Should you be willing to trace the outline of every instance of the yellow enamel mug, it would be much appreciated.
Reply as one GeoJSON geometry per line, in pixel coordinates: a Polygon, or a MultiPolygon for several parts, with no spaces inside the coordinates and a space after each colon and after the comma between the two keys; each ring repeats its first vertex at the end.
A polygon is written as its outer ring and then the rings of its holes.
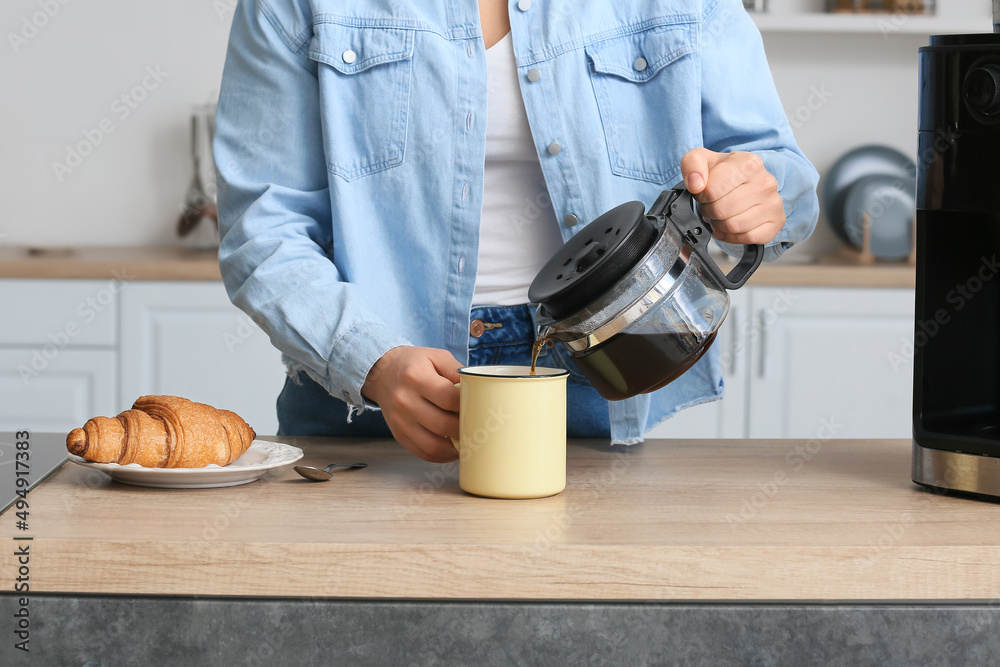
{"type": "Polygon", "coordinates": [[[460,368],[460,438],[452,440],[459,453],[459,484],[464,491],[480,496],[516,499],[545,497],[560,493],[566,485],[566,388],[568,370],[537,367],[533,377],[528,366],[477,366],[460,368]]]}

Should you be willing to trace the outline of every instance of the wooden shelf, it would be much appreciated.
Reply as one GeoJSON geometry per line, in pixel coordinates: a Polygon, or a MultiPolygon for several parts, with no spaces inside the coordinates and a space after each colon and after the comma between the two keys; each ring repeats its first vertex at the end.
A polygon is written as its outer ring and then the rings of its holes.
{"type": "Polygon", "coordinates": [[[827,0],[766,0],[766,10],[748,12],[762,32],[784,33],[793,32],[842,34],[847,33],[874,35],[886,40],[895,35],[920,35],[966,33],[984,33],[992,31],[992,16],[990,3],[985,0],[937,0],[935,13],[931,15],[912,14],[908,15],[898,12],[878,13],[832,13],[826,11],[827,0]]]}
{"type": "Polygon", "coordinates": [[[216,250],[191,249],[178,246],[109,247],[50,248],[32,248],[5,246],[0,249],[0,278],[31,279],[101,279],[142,280],[192,280],[201,281],[221,279],[216,250]]]}
{"type": "Polygon", "coordinates": [[[884,37],[906,34],[918,35],[989,32],[991,26],[990,19],[968,18],[944,18],[936,16],[901,16],[890,14],[840,14],[819,12],[791,13],[750,12],[760,32],[794,32],[874,34],[884,37]]]}
{"type": "MultiPolygon", "coordinates": [[[[30,252],[27,248],[9,246],[0,248],[0,279],[118,279],[146,281],[200,281],[221,280],[216,252],[170,246],[77,248],[67,251],[30,252]]],[[[786,285],[840,287],[912,287],[914,283],[914,267],[898,262],[876,263],[870,266],[860,266],[839,256],[817,258],[809,262],[795,262],[794,255],[761,266],[750,280],[751,285],[786,285]]]]}

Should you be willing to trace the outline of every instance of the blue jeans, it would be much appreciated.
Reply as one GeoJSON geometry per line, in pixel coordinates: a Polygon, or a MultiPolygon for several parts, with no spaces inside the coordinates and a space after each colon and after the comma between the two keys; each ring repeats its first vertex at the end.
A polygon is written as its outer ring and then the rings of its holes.
{"type": "MultiPolygon", "coordinates": [[[[392,437],[381,411],[369,410],[354,414],[350,424],[346,420],[347,411],[345,402],[332,396],[305,374],[301,373],[294,379],[288,377],[277,401],[278,435],[308,435],[374,437],[392,437]]],[[[478,338],[470,336],[468,365],[530,365],[535,328],[531,307],[521,306],[484,306],[472,308],[470,321],[481,320],[487,330],[478,338]]],[[[560,344],[544,347],[539,355],[538,365],[566,368],[570,373],[567,384],[567,436],[583,438],[610,438],[608,403],[586,380],[560,344]]]]}

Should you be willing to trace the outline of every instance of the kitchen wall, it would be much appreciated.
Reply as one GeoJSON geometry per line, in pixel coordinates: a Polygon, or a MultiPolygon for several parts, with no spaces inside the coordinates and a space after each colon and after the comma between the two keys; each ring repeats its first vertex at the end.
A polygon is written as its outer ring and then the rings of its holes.
{"type": "Polygon", "coordinates": [[[171,242],[185,192],[192,178],[189,109],[217,98],[229,28],[236,0],[172,0],[165,2],[119,2],[112,0],[5,0],[0,21],[0,76],[4,101],[0,105],[0,128],[5,128],[0,169],[0,234],[4,243],[22,245],[129,245],[171,242]]]}
{"type": "MultiPolygon", "coordinates": [[[[178,0],[156,3],[122,3],[109,0],[5,0],[0,25],[5,41],[0,47],[0,79],[5,100],[0,106],[0,127],[5,128],[0,175],[0,243],[41,246],[175,243],[173,231],[191,174],[188,112],[193,105],[208,102],[217,94],[235,0],[178,0]]],[[[802,147],[822,173],[844,150],[873,141],[890,145],[912,155],[916,144],[917,49],[927,41],[926,36],[900,33],[833,34],[766,31],[763,37],[778,89],[802,147]]],[[[815,254],[833,251],[838,245],[822,220],[817,232],[798,252],[815,254]]],[[[977,8],[987,0],[938,0],[977,8]]]]}
{"type": "MultiPolygon", "coordinates": [[[[891,146],[915,158],[917,138],[917,56],[919,47],[929,43],[926,35],[896,34],[886,37],[879,33],[869,34],[764,32],[764,41],[776,86],[800,146],[822,175],[840,155],[854,147],[874,143],[891,146]]],[[[821,254],[836,251],[840,244],[824,218],[820,220],[813,237],[796,248],[796,254],[821,254]]]]}

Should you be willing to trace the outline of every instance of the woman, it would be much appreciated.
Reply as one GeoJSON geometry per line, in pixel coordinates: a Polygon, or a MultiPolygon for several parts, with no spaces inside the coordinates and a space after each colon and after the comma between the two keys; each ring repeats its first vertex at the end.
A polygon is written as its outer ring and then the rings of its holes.
{"type": "MultiPolygon", "coordinates": [[[[391,435],[413,454],[434,462],[458,457],[446,436],[458,436],[456,369],[467,363],[527,363],[535,330],[526,294],[529,281],[562,242],[603,212],[629,199],[648,203],[682,178],[723,243],[766,243],[770,260],[810,233],[817,219],[816,172],[796,146],[769,74],[759,34],[737,0],[607,0],[582,4],[555,0],[486,0],[439,3],[416,0],[258,0],[241,2],[234,17],[216,123],[215,155],[219,178],[220,266],[230,298],[259,324],[284,355],[289,375],[278,401],[279,434],[391,435]]],[[[683,407],[718,398],[723,390],[717,351],[711,351],[680,379],[653,393],[610,404],[591,389],[557,346],[544,351],[541,363],[570,368],[568,434],[630,444],[641,441],[644,431],[683,407]]]]}

